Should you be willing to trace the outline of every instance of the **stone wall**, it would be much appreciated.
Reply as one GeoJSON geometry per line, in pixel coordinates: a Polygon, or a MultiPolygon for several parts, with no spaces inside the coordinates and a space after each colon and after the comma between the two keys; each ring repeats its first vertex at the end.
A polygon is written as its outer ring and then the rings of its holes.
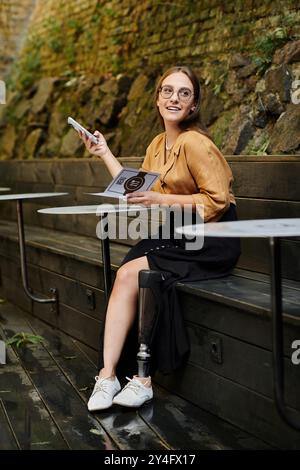
{"type": "Polygon", "coordinates": [[[300,12],[297,0],[245,0],[241,1],[201,0],[179,0],[173,1],[145,0],[138,2],[131,0],[38,0],[25,46],[10,78],[9,104],[0,110],[0,158],[55,158],[87,155],[75,133],[66,124],[67,115],[72,115],[89,128],[101,130],[107,138],[112,151],[118,156],[142,155],[154,135],[160,130],[153,104],[152,95],[156,78],[169,66],[179,63],[194,66],[202,86],[202,118],[218,146],[227,154],[288,153],[299,153],[298,120],[299,106],[291,100],[292,85],[300,78],[300,12]]]}
{"type": "Polygon", "coordinates": [[[28,27],[31,21],[31,16],[35,7],[36,0],[0,0],[0,78],[5,78],[9,71],[12,64],[16,59],[17,55],[25,40],[28,27]]]}
{"type": "Polygon", "coordinates": [[[293,22],[293,33],[300,32],[298,1],[258,0],[175,0],[171,1],[145,0],[137,2],[133,0],[39,0],[37,9],[31,28],[23,64],[25,69],[35,51],[39,49],[40,71],[43,76],[60,76],[67,73],[86,74],[97,73],[101,75],[110,72],[116,75],[125,71],[129,73],[149,67],[150,69],[183,61],[202,67],[202,77],[206,80],[214,80],[214,85],[220,84],[221,79],[220,75],[225,72],[219,66],[226,63],[233,52],[253,51],[257,38],[265,36],[267,31],[282,26],[285,18],[293,22]]]}

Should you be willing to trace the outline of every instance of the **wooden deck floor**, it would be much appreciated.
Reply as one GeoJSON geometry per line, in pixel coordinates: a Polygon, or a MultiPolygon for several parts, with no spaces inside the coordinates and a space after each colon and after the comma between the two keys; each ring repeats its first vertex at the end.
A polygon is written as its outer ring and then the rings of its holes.
{"type": "Polygon", "coordinates": [[[92,414],[88,412],[86,404],[94,384],[96,368],[76,341],[24,312],[9,302],[0,303],[0,338],[6,339],[21,331],[42,335],[46,339],[45,343],[34,346],[28,345],[18,348],[7,347],[7,365],[0,365],[0,449],[46,449],[129,450],[148,449],[152,450],[175,449],[195,450],[240,449],[270,449],[265,443],[174,395],[170,394],[160,387],[154,386],[155,397],[151,403],[137,410],[125,409],[115,406],[108,410],[92,414]]]}

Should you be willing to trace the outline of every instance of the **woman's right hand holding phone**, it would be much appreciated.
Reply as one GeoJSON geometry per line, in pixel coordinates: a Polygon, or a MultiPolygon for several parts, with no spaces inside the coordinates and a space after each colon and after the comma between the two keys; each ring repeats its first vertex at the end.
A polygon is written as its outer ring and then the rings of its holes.
{"type": "Polygon", "coordinates": [[[93,155],[97,156],[101,158],[105,158],[107,156],[111,155],[111,152],[107,144],[105,137],[99,131],[95,131],[93,135],[98,139],[98,143],[96,144],[84,133],[80,131],[78,131],[79,136],[83,141],[85,145],[87,150],[93,155]]]}

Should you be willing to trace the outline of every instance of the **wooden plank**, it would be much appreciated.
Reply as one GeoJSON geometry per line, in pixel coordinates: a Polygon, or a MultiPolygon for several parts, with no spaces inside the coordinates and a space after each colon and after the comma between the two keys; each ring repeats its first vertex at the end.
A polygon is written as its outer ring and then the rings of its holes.
{"type": "MultiPolygon", "coordinates": [[[[0,167],[1,183],[19,181],[48,183],[59,184],[69,184],[80,185],[84,182],[85,185],[97,186],[99,184],[108,184],[111,178],[104,164],[97,158],[90,158],[88,159],[60,159],[58,160],[48,159],[20,161],[0,161],[0,167]]],[[[119,162],[125,166],[129,166],[138,168],[143,160],[142,156],[141,158],[121,158],[119,162]]]]}
{"type": "MultiPolygon", "coordinates": [[[[57,369],[52,366],[55,371],[55,377],[60,372],[76,391],[78,396],[86,403],[94,384],[92,379],[96,373],[95,367],[84,358],[79,349],[75,348],[73,342],[68,338],[31,317],[26,316],[27,323],[36,334],[40,334],[47,339],[46,348],[47,352],[55,363],[57,369]]],[[[167,447],[144,422],[138,415],[135,410],[124,410],[119,407],[115,407],[107,412],[106,410],[93,415],[93,419],[86,409],[86,421],[98,429],[100,424],[117,444],[120,449],[138,450],[139,449],[164,449],[167,447]],[[99,423],[97,428],[94,421],[99,423]]],[[[40,375],[36,374],[41,365],[37,367],[37,363],[43,358],[43,368],[47,362],[44,355],[41,351],[37,354],[40,348],[30,358],[22,356],[23,364],[31,370],[36,372],[34,375],[34,381],[41,381],[40,375]]],[[[22,312],[14,313],[13,322],[19,322],[19,315],[24,315],[22,312]]],[[[110,450],[109,441],[105,449],[110,450]]],[[[43,389],[43,397],[46,393],[43,389]]],[[[61,382],[58,382],[63,389],[61,382]]],[[[81,430],[84,424],[81,423],[81,430]]],[[[72,406],[72,411],[76,412],[72,406]]],[[[56,401],[60,398],[57,396],[56,401]]]]}
{"type": "MultiPolygon", "coordinates": [[[[188,284],[178,283],[178,288],[187,291],[196,292],[200,295],[204,295],[208,298],[216,299],[216,302],[226,303],[229,305],[241,306],[250,311],[269,318],[271,317],[271,299],[270,284],[250,279],[231,275],[215,280],[213,279],[194,282],[188,284]]],[[[285,284],[282,290],[283,314],[294,324],[299,326],[299,319],[300,315],[299,306],[299,291],[295,289],[291,289],[285,284]]]]}
{"type": "MultiPolygon", "coordinates": [[[[93,215],[69,215],[41,214],[37,210],[55,206],[95,205],[103,203],[103,199],[78,193],[78,191],[72,193],[73,187],[70,190],[68,186],[56,186],[52,188],[43,188],[39,185],[36,191],[55,191],[60,192],[69,191],[68,195],[55,198],[48,198],[26,201],[23,206],[24,221],[26,225],[42,227],[52,230],[58,230],[72,234],[88,236],[88,237],[97,238],[97,226],[100,220],[99,216],[93,215]]],[[[111,214],[109,217],[109,223],[111,239],[118,239],[119,229],[119,216],[123,222],[123,226],[129,227],[133,217],[127,217],[127,215],[111,214]]],[[[12,221],[16,220],[16,203],[0,203],[0,217],[5,220],[12,221]]],[[[148,216],[148,212],[141,212],[138,216],[140,220],[144,220],[145,226],[150,225],[152,220],[157,221],[157,216],[151,211],[148,216]]],[[[120,241],[122,244],[133,245],[137,242],[129,237],[120,241]]],[[[15,192],[36,192],[31,188],[23,187],[15,192]]],[[[105,200],[105,203],[116,205],[116,200],[105,200]]],[[[84,188],[88,192],[89,188],[84,188]]]]}
{"type": "Polygon", "coordinates": [[[298,183],[298,177],[300,170],[300,161],[295,162],[291,161],[287,162],[283,161],[279,162],[237,162],[231,161],[230,164],[234,177],[234,184],[233,189],[236,196],[241,197],[259,198],[300,201],[300,189],[298,183]]]}
{"type": "Polygon", "coordinates": [[[5,408],[1,398],[0,399],[0,450],[16,450],[20,449],[20,448],[16,439],[13,434],[13,433],[9,425],[9,421],[7,417],[5,408]]]}
{"type": "MultiPolygon", "coordinates": [[[[45,251],[41,249],[38,250],[27,245],[27,259],[30,261],[29,264],[38,265],[42,267],[61,274],[61,275],[75,279],[79,281],[104,290],[103,275],[103,269],[95,255],[91,254],[88,258],[89,262],[83,262],[83,257],[78,254],[75,258],[72,254],[70,256],[62,250],[57,247],[55,250],[57,252],[45,251]],[[62,253],[58,254],[60,250],[62,253]]],[[[13,259],[18,254],[15,243],[5,239],[1,245],[0,249],[2,253],[8,254],[9,257],[13,259]]],[[[72,252],[69,247],[69,251],[72,252]]]]}
{"type": "Polygon", "coordinates": [[[239,220],[252,219],[284,218],[295,218],[299,217],[300,207],[300,203],[297,201],[293,201],[289,200],[287,201],[279,200],[263,199],[244,197],[236,197],[237,207],[237,211],[239,220]]]}
{"type": "Polygon", "coordinates": [[[21,166],[20,168],[19,162],[13,161],[1,161],[0,164],[1,172],[0,170],[1,180],[1,186],[4,182],[6,187],[7,186],[11,187],[11,186],[14,182],[20,178],[21,170],[21,166]]]}
{"type": "MultiPolygon", "coordinates": [[[[190,289],[187,291],[179,289],[179,300],[185,322],[190,322],[241,340],[270,351],[272,346],[271,322],[267,317],[247,310],[242,306],[238,307],[232,302],[227,304],[222,300],[216,296],[201,294],[196,289],[193,293],[190,289]]],[[[290,357],[291,353],[291,344],[299,335],[298,331],[293,324],[286,323],[284,330],[284,353],[286,357],[290,357]]]]}
{"type": "Polygon", "coordinates": [[[80,350],[80,351],[89,362],[94,365],[95,368],[97,368],[98,360],[99,353],[85,344],[81,343],[77,340],[72,339],[73,344],[77,347],[76,348],[80,350]]]}
{"type": "Polygon", "coordinates": [[[155,389],[155,395],[157,399],[155,405],[155,413],[153,413],[149,405],[141,408],[138,412],[143,419],[164,436],[165,440],[172,442],[174,449],[214,450],[224,450],[233,449],[237,450],[248,449],[258,449],[263,450],[270,449],[270,446],[256,438],[209,413],[175,395],[168,393],[156,384],[155,389]]]}
{"type": "Polygon", "coordinates": [[[300,160],[299,155],[226,155],[225,157],[227,161],[231,164],[231,162],[235,163],[240,162],[249,162],[256,163],[254,162],[262,163],[260,162],[270,163],[289,162],[300,163],[300,160]]]}
{"type": "MultiPolygon", "coordinates": [[[[158,383],[169,390],[176,390],[177,394],[185,399],[190,401],[205,410],[237,426],[269,444],[282,449],[300,449],[300,433],[292,429],[283,422],[277,413],[273,401],[244,387],[204,369],[188,364],[184,369],[182,368],[170,376],[165,376],[157,373],[156,379],[158,383]]],[[[296,415],[291,411],[294,416],[296,415]]]]}
{"type": "Polygon", "coordinates": [[[23,292],[21,287],[12,287],[10,281],[3,277],[3,285],[1,288],[1,295],[4,295],[6,299],[11,301],[28,312],[29,312],[56,328],[60,329],[69,335],[90,347],[98,350],[100,332],[103,327],[103,323],[77,310],[63,304],[59,304],[59,313],[57,316],[51,309],[51,305],[34,303],[31,305],[30,301],[26,303],[25,293],[23,292]]]}
{"type": "Polygon", "coordinates": [[[57,161],[53,162],[53,170],[56,184],[63,184],[91,186],[103,185],[107,186],[111,179],[111,177],[105,165],[99,160],[92,166],[91,165],[90,160],[83,160],[79,162],[69,161],[69,162],[65,161],[57,161]]]}
{"type": "MultiPolygon", "coordinates": [[[[266,239],[241,239],[241,249],[242,253],[237,265],[239,268],[266,273],[270,273],[270,258],[269,254],[270,250],[268,240],[266,239]]],[[[281,241],[282,277],[300,282],[300,260],[299,256],[300,248],[300,242],[292,239],[281,241]]]]}
{"type": "MultiPolygon", "coordinates": [[[[227,335],[266,349],[271,350],[271,326],[268,320],[260,316],[250,315],[237,308],[230,305],[221,305],[209,300],[180,292],[180,299],[186,322],[193,322],[195,330],[197,324],[209,328],[212,333],[227,335]]],[[[87,321],[88,317],[73,309],[62,306],[60,315],[57,317],[51,312],[49,306],[42,309],[35,305],[34,310],[35,315],[52,325],[60,328],[68,334],[82,342],[89,347],[93,347],[95,351],[98,349],[98,335],[100,333],[101,323],[96,331],[94,324],[91,320],[87,321]]],[[[6,282],[4,277],[4,283],[5,291],[1,290],[1,295],[6,295],[6,297],[24,308],[26,298],[21,288],[11,288],[13,284],[11,281],[6,282]],[[10,287],[13,294],[9,295],[10,287]]],[[[295,328],[286,326],[285,329],[284,339],[285,353],[287,360],[290,360],[291,354],[291,344],[294,339],[299,336],[295,328]]],[[[31,311],[31,305],[29,301],[27,311],[31,311]]],[[[191,337],[195,333],[190,333],[191,337]]],[[[269,364],[269,360],[265,365],[269,364]]]]}
{"type": "Polygon", "coordinates": [[[19,368],[12,371],[4,371],[0,373],[0,394],[2,403],[19,443],[21,449],[26,450],[32,449],[49,450],[67,449],[68,448],[49,412],[40,398],[38,393],[31,383],[24,371],[19,368]]]}
{"type": "MultiPolygon", "coordinates": [[[[55,421],[52,417],[42,400],[38,392],[22,368],[18,359],[12,348],[8,346],[7,351],[7,363],[4,367],[0,368],[0,399],[2,406],[0,413],[5,414],[7,420],[13,433],[15,444],[19,449],[67,449],[67,445],[63,438],[55,421]]],[[[7,303],[0,306],[0,336],[5,339],[3,328],[8,324],[8,316],[12,310],[7,303]]],[[[0,446],[3,450],[3,442],[1,438],[0,446]]],[[[2,432],[2,427],[0,427],[0,432],[2,432]]]]}
{"type": "MultiPolygon", "coordinates": [[[[86,272],[87,279],[90,285],[92,284],[91,279],[92,270],[90,266],[86,267],[85,263],[80,263],[80,265],[78,265],[78,269],[74,269],[73,275],[75,276],[75,272],[76,272],[76,276],[78,279],[78,272],[80,272],[80,268],[81,270],[84,265],[87,269],[88,268],[86,272]]],[[[55,267],[57,268],[52,270],[58,270],[56,271],[60,272],[64,270],[65,266],[70,267],[72,264],[70,260],[67,260],[69,261],[65,263],[61,263],[61,264],[55,267]],[[60,268],[61,265],[61,270],[60,268]]],[[[52,265],[53,263],[53,259],[52,262],[48,259],[44,264],[48,267],[52,265]]],[[[253,291],[254,299],[255,300],[254,304],[256,304],[256,286],[253,291]]],[[[232,298],[236,297],[236,289],[233,293],[232,298]]],[[[69,273],[69,277],[72,277],[72,273],[73,272],[69,273]]],[[[216,282],[215,280],[213,288],[215,288],[216,282]]],[[[201,284],[202,288],[204,285],[202,282],[201,284]]],[[[63,273],[64,275],[67,273],[63,273]]],[[[217,281],[220,282],[222,281],[217,281]]]]}
{"type": "MultiPolygon", "coordinates": [[[[59,294],[59,302],[83,312],[99,321],[103,318],[105,311],[105,297],[103,291],[86,284],[81,283],[77,281],[50,271],[29,264],[28,274],[28,278],[32,289],[49,296],[49,288],[53,287],[57,289],[59,294]]],[[[1,257],[1,269],[4,276],[10,280],[14,281],[15,285],[20,284],[21,275],[19,266],[12,259],[1,257]]]]}
{"type": "Polygon", "coordinates": [[[9,300],[13,302],[14,301],[16,305],[22,306],[23,309],[31,313],[32,307],[32,302],[27,296],[22,288],[21,284],[15,285],[13,281],[9,278],[6,278],[2,273],[1,280],[0,291],[2,298],[9,300]]]}
{"type": "MultiPolygon", "coordinates": [[[[77,235],[70,233],[59,233],[38,227],[29,227],[25,224],[25,235],[29,262],[30,260],[30,250],[31,246],[44,249],[52,252],[64,254],[75,259],[81,259],[86,258],[92,263],[97,265],[101,263],[101,242],[98,238],[93,238],[77,235]]],[[[17,226],[12,222],[0,222],[0,231],[3,242],[0,248],[0,252],[9,253],[9,241],[17,242],[17,226]]],[[[111,243],[111,255],[112,267],[117,267],[129,249],[113,241],[111,243]]],[[[12,251],[16,253],[16,248],[12,246],[12,251]]]]}
{"type": "MultiPolygon", "coordinates": [[[[242,277],[246,279],[251,279],[266,283],[269,285],[270,283],[270,276],[262,273],[259,273],[242,269],[236,268],[232,271],[234,276],[242,277]]],[[[289,288],[290,289],[295,289],[300,292],[300,284],[298,281],[294,281],[285,279],[282,279],[282,285],[289,288]]]]}
{"type": "MultiPolygon", "coordinates": [[[[188,362],[211,371],[220,376],[224,377],[233,381],[265,396],[272,399],[274,398],[272,353],[264,349],[228,336],[224,335],[217,331],[207,329],[197,325],[188,323],[187,329],[191,345],[191,353],[188,362]],[[212,353],[213,344],[217,344],[220,349],[219,361],[212,353]]],[[[300,397],[296,392],[300,387],[300,377],[298,369],[291,361],[291,347],[290,349],[290,355],[284,359],[285,375],[285,401],[287,405],[300,411],[300,397]]]]}
{"type": "Polygon", "coordinates": [[[96,350],[99,348],[99,338],[104,326],[103,322],[97,321],[93,318],[77,310],[62,304],[59,307],[59,313],[57,317],[54,316],[52,311],[46,305],[40,306],[34,303],[32,310],[32,314],[61,330],[86,345],[96,350]]]}
{"type": "MultiPolygon", "coordinates": [[[[103,290],[104,289],[103,282],[103,268],[92,263],[83,262],[83,260],[70,258],[67,256],[63,256],[55,253],[47,252],[40,250],[36,250],[28,250],[29,254],[29,258],[33,261],[33,265],[39,265],[51,271],[61,273],[61,275],[77,280],[103,290]]],[[[4,249],[6,247],[12,248],[9,244],[5,243],[4,249]]],[[[10,253],[12,253],[11,249],[10,253]]]]}
{"type": "MultiPolygon", "coordinates": [[[[24,368],[50,412],[54,417],[67,444],[70,449],[83,449],[87,450],[98,449],[112,450],[116,448],[114,444],[95,418],[89,416],[85,405],[72,386],[57,366],[45,348],[41,344],[35,347],[27,345],[26,348],[19,348],[16,352],[24,368]],[[90,429],[97,429],[97,434],[91,433],[90,429]]],[[[20,331],[30,331],[28,323],[14,313],[16,308],[7,306],[5,310],[9,310],[8,320],[3,329],[7,337],[20,331]]]]}
{"type": "MultiPolygon", "coordinates": [[[[21,179],[28,181],[55,182],[55,175],[59,172],[63,174],[70,175],[70,173],[75,173],[76,177],[72,176],[76,184],[80,184],[82,173],[86,172],[88,176],[94,175],[99,181],[101,170],[106,167],[98,158],[91,158],[87,159],[63,159],[55,160],[51,159],[29,160],[20,162],[12,161],[0,161],[1,175],[1,181],[17,180],[21,179]]],[[[299,156],[294,155],[290,156],[286,155],[272,156],[242,156],[238,155],[230,156],[226,155],[226,159],[231,167],[249,164],[267,164],[271,165],[288,164],[300,164],[299,156]]],[[[123,166],[139,167],[145,157],[141,157],[124,157],[118,159],[123,166]]]]}
{"type": "MultiPolygon", "coordinates": [[[[180,406],[170,403],[171,396],[159,390],[155,387],[155,402],[140,409],[138,414],[150,425],[148,426],[155,429],[156,433],[162,436],[165,442],[173,448],[180,449],[184,449],[191,448],[195,449],[238,448],[268,448],[268,446],[245,433],[242,432],[189,404],[185,404],[183,400],[181,400],[180,406]],[[193,419],[197,414],[197,420],[193,419]]],[[[85,391],[87,381],[86,372],[90,371],[90,375],[92,375],[93,366],[87,366],[83,367],[78,359],[78,355],[72,356],[74,341],[72,345],[70,339],[46,326],[38,320],[34,319],[29,319],[30,324],[35,332],[46,337],[54,358],[59,364],[71,381],[76,383],[76,387],[80,390],[85,391]],[[68,360],[67,357],[72,357],[72,360],[68,360]]],[[[177,403],[179,399],[175,397],[177,403]]]]}

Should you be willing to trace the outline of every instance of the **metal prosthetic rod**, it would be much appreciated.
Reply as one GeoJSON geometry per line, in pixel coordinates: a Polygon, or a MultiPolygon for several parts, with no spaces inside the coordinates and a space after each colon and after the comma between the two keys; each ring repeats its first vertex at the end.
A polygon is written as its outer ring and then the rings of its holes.
{"type": "Polygon", "coordinates": [[[141,270],[139,274],[139,335],[138,339],[139,345],[139,351],[137,355],[138,369],[138,377],[148,377],[150,370],[150,359],[151,361],[150,347],[158,317],[159,308],[159,303],[161,292],[161,284],[164,279],[166,279],[165,273],[151,270],[141,270]]]}

